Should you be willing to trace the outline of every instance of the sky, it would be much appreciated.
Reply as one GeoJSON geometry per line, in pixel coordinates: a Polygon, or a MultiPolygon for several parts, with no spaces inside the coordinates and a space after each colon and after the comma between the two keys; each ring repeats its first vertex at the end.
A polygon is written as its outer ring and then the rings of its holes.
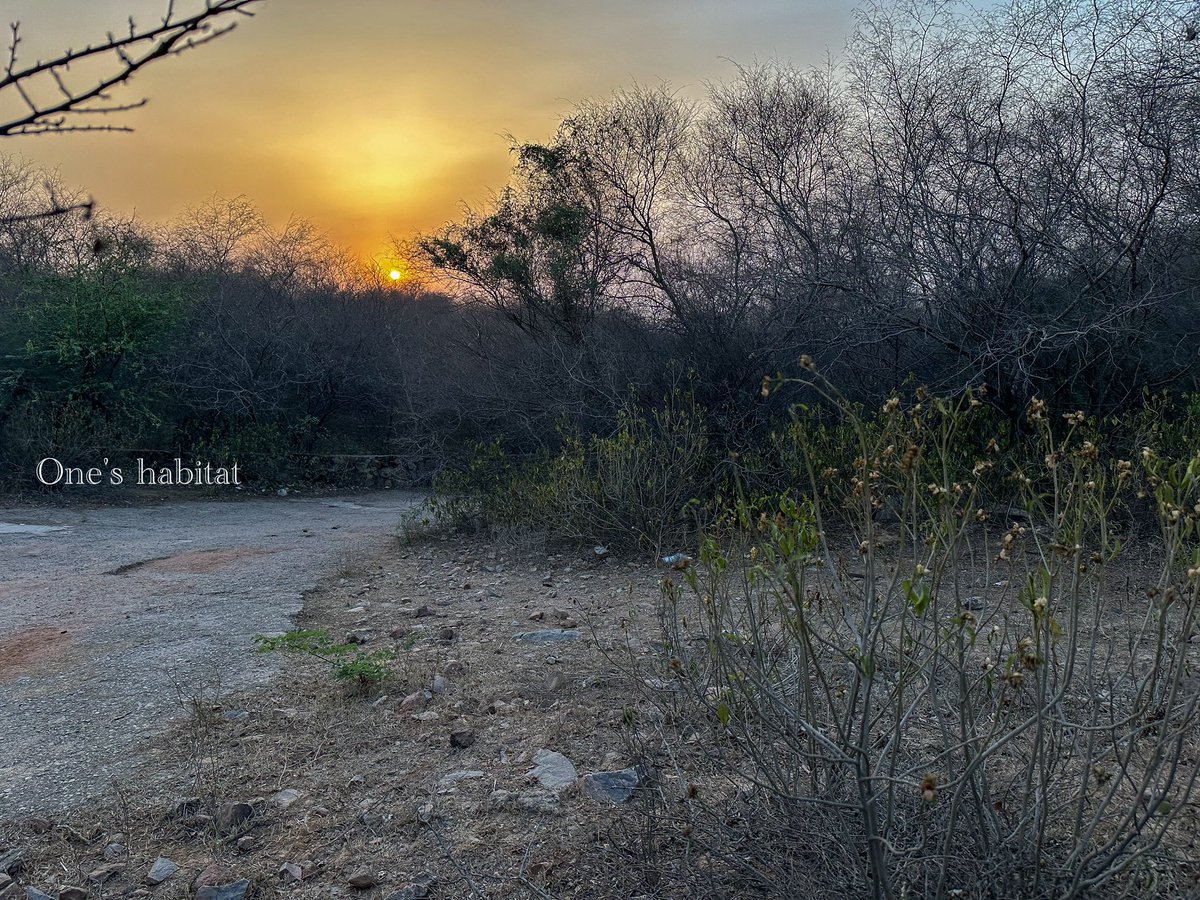
{"type": "MultiPolygon", "coordinates": [[[[576,103],[636,84],[668,84],[686,96],[700,96],[705,82],[732,76],[735,64],[778,59],[806,66],[840,54],[852,25],[852,0],[339,0],[266,0],[234,32],[207,46],[144,70],[116,98],[149,103],[120,117],[134,132],[7,138],[0,150],[50,169],[112,211],[159,223],[216,195],[249,197],[277,227],[294,214],[311,220],[335,242],[364,257],[385,253],[392,240],[435,229],[504,185],[510,166],[507,133],[521,140],[545,140],[576,103]]],[[[105,32],[162,16],[167,0],[3,0],[3,19],[20,22],[25,60],[103,39],[105,32]]],[[[179,10],[199,9],[203,0],[176,0],[179,10]]]]}

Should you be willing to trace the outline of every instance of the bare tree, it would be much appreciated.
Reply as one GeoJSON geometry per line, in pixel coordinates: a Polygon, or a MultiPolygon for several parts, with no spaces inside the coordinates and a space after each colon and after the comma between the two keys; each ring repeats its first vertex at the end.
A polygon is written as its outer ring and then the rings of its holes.
{"type": "MultiPolygon", "coordinates": [[[[178,55],[230,32],[236,25],[235,17],[253,15],[251,7],[262,0],[206,0],[202,9],[186,14],[176,9],[176,0],[169,0],[162,19],[148,26],[139,26],[131,17],[124,32],[108,32],[102,41],[76,49],[70,48],[48,59],[25,63],[20,56],[21,35],[19,23],[12,23],[6,64],[0,80],[0,105],[16,110],[0,121],[0,138],[89,131],[130,131],[129,127],[105,119],[145,105],[146,99],[119,101],[112,94],[140,71],[159,60],[178,55]],[[89,77],[79,78],[72,73],[72,67],[91,73],[89,77]]],[[[90,214],[93,201],[62,197],[52,193],[47,208],[7,214],[5,221],[51,217],[72,211],[90,214]]]]}

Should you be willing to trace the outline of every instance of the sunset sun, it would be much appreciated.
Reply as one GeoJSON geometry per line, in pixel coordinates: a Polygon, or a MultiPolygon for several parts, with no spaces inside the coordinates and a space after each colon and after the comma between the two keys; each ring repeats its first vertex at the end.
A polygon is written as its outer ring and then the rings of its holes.
{"type": "Polygon", "coordinates": [[[402,274],[400,270],[393,268],[389,273],[389,278],[393,281],[398,281],[402,278],[402,274]]]}

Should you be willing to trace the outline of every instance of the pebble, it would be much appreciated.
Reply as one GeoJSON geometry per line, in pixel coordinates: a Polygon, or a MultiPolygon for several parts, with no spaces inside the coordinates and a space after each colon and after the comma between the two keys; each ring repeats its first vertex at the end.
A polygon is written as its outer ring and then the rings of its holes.
{"type": "Polygon", "coordinates": [[[146,883],[153,886],[160,884],[179,871],[179,866],[168,858],[162,857],[158,857],[151,866],[145,879],[146,883]]]}
{"type": "Polygon", "coordinates": [[[471,728],[460,728],[450,731],[450,744],[452,748],[459,749],[464,749],[468,748],[474,744],[476,740],[476,734],[471,728]]]}
{"type": "Polygon", "coordinates": [[[573,630],[563,630],[553,629],[519,633],[514,636],[515,640],[541,644],[555,642],[573,642],[582,640],[580,632],[573,630]]]}
{"type": "Polygon", "coordinates": [[[58,900],[85,900],[88,896],[88,891],[82,887],[74,886],[63,886],[58,893],[58,900]]]}
{"type": "Polygon", "coordinates": [[[556,793],[564,790],[574,784],[577,778],[577,772],[575,767],[568,758],[558,752],[545,749],[539,749],[534,756],[534,768],[529,772],[530,776],[536,779],[543,787],[556,793]]]}
{"type": "Polygon", "coordinates": [[[633,796],[636,789],[646,781],[646,771],[639,767],[631,767],[619,771],[591,773],[583,776],[581,783],[584,793],[592,799],[601,802],[607,802],[616,805],[625,803],[633,796]]]}
{"type": "Polygon", "coordinates": [[[348,884],[353,888],[357,890],[365,890],[374,887],[377,883],[375,877],[369,873],[357,873],[348,878],[348,884]]]}
{"type": "Polygon", "coordinates": [[[211,885],[202,887],[196,891],[195,900],[244,900],[250,888],[250,882],[244,879],[220,886],[211,885]]]}
{"type": "Polygon", "coordinates": [[[272,803],[284,809],[288,808],[303,796],[303,792],[290,788],[279,791],[271,798],[272,803]]]}
{"type": "Polygon", "coordinates": [[[402,888],[388,895],[385,900],[426,900],[429,896],[429,892],[436,882],[435,876],[426,873],[414,879],[402,888]]]}

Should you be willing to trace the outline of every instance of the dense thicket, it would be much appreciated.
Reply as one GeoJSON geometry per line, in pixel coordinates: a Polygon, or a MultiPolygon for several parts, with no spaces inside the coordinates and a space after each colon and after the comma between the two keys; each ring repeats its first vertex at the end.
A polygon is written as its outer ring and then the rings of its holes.
{"type": "Polygon", "coordinates": [[[993,413],[1017,434],[1030,399],[1104,416],[1139,409],[1147,394],[1196,390],[1200,328],[1198,213],[1200,209],[1200,42],[1194,40],[1195,4],[1164,0],[1020,0],[1003,9],[963,17],[957,4],[891,3],[866,8],[842,60],[821,70],[755,65],[691,103],[665,89],[635,89],[579,107],[547,144],[517,145],[513,180],[487,207],[406,249],[446,295],[391,291],[360,277],[303,222],[274,231],[244,201],[215,202],[156,232],[136,223],[21,216],[41,202],[39,177],[11,163],[0,175],[1,455],[20,470],[42,453],[133,447],[225,454],[336,450],[404,454],[415,473],[430,474],[473,444],[497,439],[522,454],[562,446],[563,433],[611,433],[618,409],[656,404],[678,387],[701,412],[714,451],[752,447],[801,395],[785,389],[760,400],[763,375],[792,372],[805,353],[853,399],[874,404],[904,384],[924,383],[943,394],[986,381],[993,413]]]}

